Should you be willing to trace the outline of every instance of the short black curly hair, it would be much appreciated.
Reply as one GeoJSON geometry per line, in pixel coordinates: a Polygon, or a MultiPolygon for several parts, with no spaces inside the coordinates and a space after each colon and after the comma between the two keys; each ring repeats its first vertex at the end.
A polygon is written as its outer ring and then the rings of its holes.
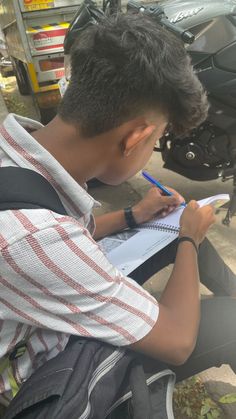
{"type": "Polygon", "coordinates": [[[71,80],[59,107],[59,115],[63,120],[79,125],[82,134],[86,137],[92,137],[108,131],[137,116],[148,110],[160,110],[166,114],[173,131],[177,134],[183,134],[198,126],[207,117],[208,105],[206,94],[200,82],[193,71],[190,59],[186,52],[183,43],[175,36],[152,20],[144,15],[124,14],[104,18],[98,25],[92,25],[83,32],[72,48],[71,57],[71,80]]]}

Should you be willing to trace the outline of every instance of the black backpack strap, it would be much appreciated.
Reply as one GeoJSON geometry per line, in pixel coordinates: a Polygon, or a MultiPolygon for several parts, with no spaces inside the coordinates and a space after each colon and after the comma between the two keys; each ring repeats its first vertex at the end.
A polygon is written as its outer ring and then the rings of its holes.
{"type": "Polygon", "coordinates": [[[51,210],[62,215],[66,215],[67,213],[57,193],[53,187],[43,176],[36,172],[28,169],[16,167],[0,167],[0,210],[17,209],[36,209],[43,208],[51,210]]]}
{"type": "Polygon", "coordinates": [[[146,381],[146,378],[142,364],[134,360],[132,368],[130,372],[130,385],[132,393],[132,404],[133,416],[132,414],[133,419],[151,419],[151,409],[149,391],[146,381]]]}

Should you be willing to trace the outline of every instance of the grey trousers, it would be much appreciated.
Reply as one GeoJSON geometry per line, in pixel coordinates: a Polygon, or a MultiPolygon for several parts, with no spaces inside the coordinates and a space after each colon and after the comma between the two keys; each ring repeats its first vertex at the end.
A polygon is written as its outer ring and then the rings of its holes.
{"type": "MultiPolygon", "coordinates": [[[[236,299],[229,297],[233,292],[236,292],[236,276],[225,263],[208,240],[204,240],[199,249],[199,270],[201,282],[216,295],[214,298],[204,299],[201,303],[201,318],[198,336],[196,346],[191,356],[185,364],[177,367],[170,365],[170,367],[176,374],[178,382],[182,380],[214,366],[218,367],[224,364],[229,364],[236,373],[236,299]]],[[[169,264],[174,262],[177,248],[177,240],[159,252],[130,274],[133,279],[142,284],[151,276],[169,264]]],[[[146,371],[153,372],[161,367],[162,363],[144,356],[140,355],[146,371]]]]}
{"type": "MultiPolygon", "coordinates": [[[[198,260],[200,279],[203,284],[217,296],[229,296],[233,293],[236,293],[236,276],[224,262],[208,239],[205,239],[199,247],[199,255],[198,260]]],[[[159,252],[146,261],[129,275],[133,279],[141,285],[153,275],[170,264],[174,263],[177,249],[177,240],[175,240],[159,252]]]]}

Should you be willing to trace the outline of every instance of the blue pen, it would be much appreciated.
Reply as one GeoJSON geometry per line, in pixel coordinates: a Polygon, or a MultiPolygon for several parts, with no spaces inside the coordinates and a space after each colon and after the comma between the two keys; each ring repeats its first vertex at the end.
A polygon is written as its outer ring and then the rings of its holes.
{"type": "MultiPolygon", "coordinates": [[[[151,176],[150,174],[145,171],[142,171],[142,174],[144,178],[157,187],[163,192],[164,192],[164,194],[168,196],[172,196],[174,194],[171,192],[166,188],[158,181],[151,176]]],[[[186,203],[184,202],[179,205],[185,207],[186,207],[186,203]]]]}

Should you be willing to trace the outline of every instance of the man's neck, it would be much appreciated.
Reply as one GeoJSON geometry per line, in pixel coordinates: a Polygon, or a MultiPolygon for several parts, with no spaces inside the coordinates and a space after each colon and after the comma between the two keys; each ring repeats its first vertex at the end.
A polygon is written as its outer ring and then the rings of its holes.
{"type": "Polygon", "coordinates": [[[83,139],[79,133],[79,129],[72,125],[64,122],[60,117],[56,116],[49,124],[31,133],[31,134],[37,141],[41,145],[54,157],[75,180],[82,185],[88,180],[95,177],[100,165],[98,153],[92,145],[93,139],[83,139]]]}

